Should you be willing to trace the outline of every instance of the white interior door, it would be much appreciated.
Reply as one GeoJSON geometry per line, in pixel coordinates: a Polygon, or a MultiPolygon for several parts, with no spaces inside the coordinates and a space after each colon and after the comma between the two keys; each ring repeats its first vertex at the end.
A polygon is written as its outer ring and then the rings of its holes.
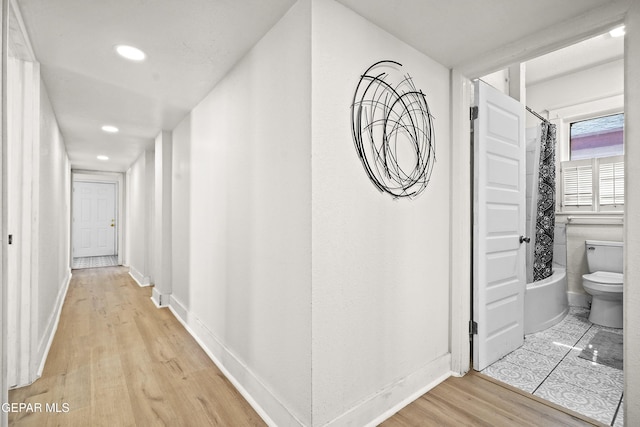
{"type": "Polygon", "coordinates": [[[473,320],[477,331],[473,336],[473,368],[481,370],[523,344],[524,336],[525,247],[520,238],[525,229],[525,162],[524,105],[479,80],[475,85],[475,104],[479,110],[473,125],[474,145],[474,216],[473,320]]]}
{"type": "Polygon", "coordinates": [[[77,181],[73,185],[73,257],[83,257],[116,255],[115,234],[116,211],[115,206],[115,183],[83,182],[77,181]]]}

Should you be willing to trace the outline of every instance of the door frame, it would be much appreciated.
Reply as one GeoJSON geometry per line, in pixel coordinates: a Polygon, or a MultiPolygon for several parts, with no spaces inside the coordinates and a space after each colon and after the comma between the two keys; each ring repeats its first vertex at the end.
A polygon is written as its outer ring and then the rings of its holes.
{"type": "Polygon", "coordinates": [[[473,89],[472,81],[455,68],[451,73],[451,160],[451,224],[457,224],[451,228],[451,261],[450,270],[451,284],[450,317],[451,336],[450,340],[451,350],[451,370],[454,376],[463,376],[471,369],[471,344],[469,338],[469,323],[471,319],[472,299],[472,270],[473,248],[472,242],[473,226],[473,177],[472,168],[473,154],[470,113],[473,89]]]}
{"type": "MultiPolygon", "coordinates": [[[[32,383],[37,377],[37,326],[38,314],[35,306],[38,296],[38,287],[34,286],[39,266],[38,249],[39,206],[37,201],[39,196],[39,152],[40,64],[28,58],[9,58],[5,56],[3,60],[4,109],[3,116],[3,236],[7,238],[3,253],[3,297],[6,302],[4,341],[7,350],[3,378],[9,387],[21,386],[32,383]],[[13,75],[19,83],[15,88],[20,92],[9,90],[6,83],[13,75]],[[14,235],[12,246],[8,247],[9,233],[14,235]],[[9,118],[14,125],[11,134],[7,125],[9,118]]],[[[11,4],[11,12],[20,27],[21,22],[11,4]]]]}
{"type": "MultiPolygon", "coordinates": [[[[582,21],[565,22],[562,26],[553,27],[542,37],[525,38],[473,63],[465,64],[450,71],[452,160],[451,165],[451,201],[452,223],[458,225],[451,230],[451,251],[450,348],[452,360],[451,367],[452,375],[463,376],[471,369],[472,346],[470,340],[470,322],[472,318],[473,296],[472,260],[473,256],[473,180],[471,170],[473,163],[473,146],[470,142],[470,112],[473,92],[471,81],[519,62],[524,62],[605,32],[606,30],[625,23],[627,12],[614,5],[610,8],[600,8],[584,16],[582,21]]],[[[625,331],[625,343],[629,332],[625,331]]],[[[627,60],[625,51],[625,65],[627,60]]]]}
{"type": "MultiPolygon", "coordinates": [[[[0,44],[0,121],[0,194],[0,281],[1,285],[0,294],[0,345],[0,400],[8,403],[7,358],[7,331],[6,327],[8,318],[7,311],[7,296],[8,286],[7,263],[7,252],[5,248],[5,237],[8,231],[7,220],[7,161],[6,157],[8,140],[7,129],[7,111],[8,101],[6,96],[7,88],[7,64],[8,28],[9,0],[0,0],[0,44]]],[[[0,426],[8,426],[8,414],[0,410],[0,426]]]]}
{"type": "Polygon", "coordinates": [[[71,189],[70,188],[71,196],[71,215],[69,219],[70,223],[70,262],[73,263],[73,204],[75,203],[73,189],[75,182],[113,183],[115,187],[116,233],[115,239],[116,253],[118,261],[118,265],[122,265],[125,258],[124,250],[125,246],[123,240],[124,232],[126,225],[124,222],[125,217],[124,212],[124,194],[125,190],[124,183],[124,174],[117,172],[85,171],[87,170],[72,170],[71,189]]]}

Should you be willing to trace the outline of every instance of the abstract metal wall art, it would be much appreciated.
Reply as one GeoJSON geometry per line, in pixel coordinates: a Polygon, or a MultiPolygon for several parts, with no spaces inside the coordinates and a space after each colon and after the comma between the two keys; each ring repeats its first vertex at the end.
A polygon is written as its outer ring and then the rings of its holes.
{"type": "Polygon", "coordinates": [[[433,127],[433,119],[425,96],[421,90],[417,90],[411,77],[401,72],[402,64],[394,61],[386,60],[373,64],[362,75],[355,91],[351,108],[351,122],[353,139],[357,153],[367,174],[372,182],[380,191],[390,194],[394,199],[404,197],[415,198],[426,188],[429,182],[435,160],[435,137],[433,127]]]}

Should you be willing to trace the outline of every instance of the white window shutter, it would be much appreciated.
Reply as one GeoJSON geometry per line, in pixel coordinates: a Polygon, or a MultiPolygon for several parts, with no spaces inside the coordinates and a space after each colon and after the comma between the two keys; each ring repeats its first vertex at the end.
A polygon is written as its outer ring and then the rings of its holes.
{"type": "Polygon", "coordinates": [[[563,206],[593,206],[593,170],[591,162],[579,161],[567,161],[561,163],[563,182],[563,206]]]}
{"type": "Polygon", "coordinates": [[[600,190],[599,204],[603,206],[606,205],[620,205],[624,204],[624,161],[616,158],[608,158],[607,160],[601,159],[599,166],[599,192],[600,190]]]}

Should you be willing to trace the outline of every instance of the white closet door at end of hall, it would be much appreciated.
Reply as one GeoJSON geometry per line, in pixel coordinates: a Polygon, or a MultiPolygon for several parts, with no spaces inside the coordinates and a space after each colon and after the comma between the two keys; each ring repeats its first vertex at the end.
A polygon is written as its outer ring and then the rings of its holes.
{"type": "Polygon", "coordinates": [[[115,183],[79,182],[74,182],[73,189],[73,257],[109,256],[116,255],[115,234],[116,234],[115,183]]]}

